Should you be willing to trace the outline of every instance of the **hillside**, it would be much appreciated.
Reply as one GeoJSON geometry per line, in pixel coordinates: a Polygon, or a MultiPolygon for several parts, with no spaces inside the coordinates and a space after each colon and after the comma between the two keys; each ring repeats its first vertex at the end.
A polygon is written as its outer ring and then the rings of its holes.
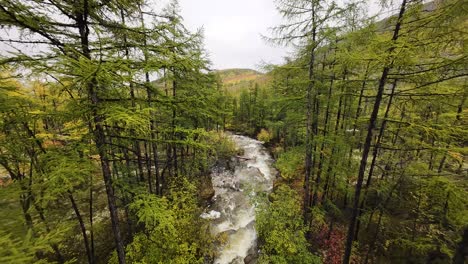
{"type": "Polygon", "coordinates": [[[267,82],[268,78],[268,74],[264,74],[254,70],[250,69],[225,69],[217,71],[222,81],[224,87],[230,94],[234,95],[238,95],[242,89],[247,89],[251,87],[256,83],[261,85],[267,82]]]}
{"type": "Polygon", "coordinates": [[[258,78],[263,75],[263,74],[257,71],[250,69],[238,69],[235,68],[231,69],[226,69],[217,71],[223,81],[224,84],[235,84],[244,81],[254,80],[258,78]]]}

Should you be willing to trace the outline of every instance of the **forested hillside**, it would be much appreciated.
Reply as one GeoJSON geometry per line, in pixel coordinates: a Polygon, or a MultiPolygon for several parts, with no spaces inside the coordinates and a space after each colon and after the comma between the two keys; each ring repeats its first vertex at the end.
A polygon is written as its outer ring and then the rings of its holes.
{"type": "Polygon", "coordinates": [[[177,1],[172,1],[161,11],[150,1],[93,0],[55,1],[0,0],[0,236],[0,263],[337,263],[465,263],[468,259],[468,98],[467,3],[462,0],[444,0],[427,3],[410,0],[382,4],[395,7],[378,18],[371,18],[362,10],[366,3],[351,1],[345,3],[314,0],[275,0],[284,23],[274,26],[266,42],[295,50],[283,65],[266,65],[263,73],[247,69],[213,70],[204,47],[202,31],[192,32],[185,27],[177,1]],[[215,192],[210,175],[223,169],[237,172],[241,161],[258,162],[241,152],[232,140],[232,133],[247,135],[263,142],[275,160],[274,165],[278,173],[272,188],[257,195],[249,187],[232,184],[232,191],[246,194],[255,210],[256,247],[248,249],[250,253],[226,262],[219,260],[220,250],[230,250],[229,230],[216,235],[210,217],[203,217],[213,203],[215,192]]]}
{"type": "Polygon", "coordinates": [[[280,1],[279,8],[287,19],[287,23],[277,27],[271,41],[283,43],[301,39],[302,46],[292,62],[274,68],[269,74],[273,79],[270,84],[243,91],[234,110],[233,123],[236,129],[247,123],[245,131],[268,143],[277,159],[276,166],[281,173],[270,207],[260,213],[258,226],[266,263],[311,263],[306,257],[298,259],[299,242],[284,241],[280,238],[292,236],[298,232],[296,218],[291,215],[292,204],[300,203],[303,210],[295,209],[296,214],[302,213],[302,229],[307,239],[301,242],[325,263],[459,263],[466,262],[466,226],[468,222],[467,199],[467,87],[466,12],[460,11],[467,5],[461,1],[432,2],[429,7],[413,1],[403,1],[392,17],[374,23],[360,18],[359,5],[353,5],[345,8],[319,1],[280,1]],[[272,213],[282,217],[269,217],[272,213]]]}
{"type": "Polygon", "coordinates": [[[215,72],[219,77],[224,89],[227,94],[237,97],[242,90],[247,90],[253,87],[255,83],[258,84],[266,84],[269,80],[269,76],[261,73],[257,71],[249,69],[227,69],[223,70],[215,71],[215,72]]]}
{"type": "Polygon", "coordinates": [[[198,217],[201,212],[199,191],[209,174],[209,169],[216,160],[228,157],[235,149],[222,134],[214,132],[222,121],[219,103],[222,96],[217,87],[215,75],[209,72],[199,33],[185,30],[175,2],[157,14],[144,1],[0,1],[0,22],[3,28],[2,41],[19,49],[2,55],[0,90],[1,111],[0,162],[4,174],[1,193],[0,263],[67,262],[110,263],[202,263],[211,253],[206,221],[198,217]],[[153,85],[155,80],[162,82],[162,86],[153,85]]]}

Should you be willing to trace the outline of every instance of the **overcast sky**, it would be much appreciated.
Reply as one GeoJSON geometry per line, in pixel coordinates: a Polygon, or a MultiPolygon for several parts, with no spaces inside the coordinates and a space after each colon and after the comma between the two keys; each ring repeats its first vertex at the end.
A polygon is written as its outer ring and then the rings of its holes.
{"type": "Polygon", "coordinates": [[[180,5],[185,24],[192,31],[202,27],[204,28],[205,41],[205,46],[215,69],[238,68],[250,68],[257,69],[262,61],[269,63],[278,63],[282,62],[282,58],[287,55],[286,48],[274,47],[261,39],[261,34],[268,35],[268,28],[278,25],[282,20],[275,8],[273,0],[179,0],[180,5]]]}
{"type": "MultiPolygon", "coordinates": [[[[204,28],[205,42],[205,46],[210,56],[214,69],[239,68],[247,68],[258,69],[263,62],[279,64],[283,62],[283,58],[288,55],[288,49],[284,47],[273,46],[262,39],[261,35],[271,36],[269,29],[282,23],[282,18],[276,9],[274,0],[179,0],[182,16],[184,19],[184,23],[190,30],[194,31],[200,28],[204,28]]],[[[367,3],[370,7],[371,14],[377,12],[377,5],[375,0],[368,0],[367,3]]]]}

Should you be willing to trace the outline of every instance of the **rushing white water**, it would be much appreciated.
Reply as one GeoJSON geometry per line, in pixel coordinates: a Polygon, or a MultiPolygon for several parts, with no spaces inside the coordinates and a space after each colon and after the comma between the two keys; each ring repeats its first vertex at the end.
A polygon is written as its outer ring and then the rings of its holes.
{"type": "Polygon", "coordinates": [[[212,173],[212,180],[215,191],[215,195],[213,199],[213,203],[201,217],[212,220],[212,233],[215,235],[225,232],[227,236],[226,244],[220,246],[219,253],[214,262],[216,264],[243,264],[247,256],[255,253],[257,236],[254,225],[255,219],[255,201],[253,198],[260,192],[269,192],[272,188],[273,184],[273,180],[276,175],[276,171],[271,166],[273,160],[263,146],[261,142],[244,136],[232,135],[231,137],[238,147],[244,151],[243,156],[235,158],[235,168],[231,170],[220,169],[216,170],[212,173]]]}

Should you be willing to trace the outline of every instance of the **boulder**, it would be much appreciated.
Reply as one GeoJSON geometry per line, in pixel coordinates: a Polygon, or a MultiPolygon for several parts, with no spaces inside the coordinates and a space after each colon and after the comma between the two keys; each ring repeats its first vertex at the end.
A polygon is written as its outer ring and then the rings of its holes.
{"type": "Polygon", "coordinates": [[[205,201],[210,202],[213,197],[214,197],[215,193],[211,179],[212,178],[208,176],[204,176],[203,178],[202,176],[199,193],[201,199],[205,201]]]}
{"type": "MultiPolygon", "coordinates": [[[[244,264],[256,264],[258,260],[259,256],[258,249],[257,251],[256,246],[253,246],[249,249],[248,254],[244,259],[244,264]]],[[[254,224],[254,221],[253,221],[248,225],[253,224],[254,224]]]]}

